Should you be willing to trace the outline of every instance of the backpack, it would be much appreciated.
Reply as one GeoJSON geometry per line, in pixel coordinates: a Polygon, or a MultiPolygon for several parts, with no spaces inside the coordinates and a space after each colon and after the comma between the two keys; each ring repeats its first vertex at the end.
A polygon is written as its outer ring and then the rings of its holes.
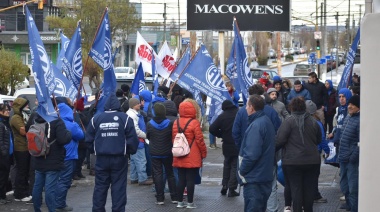
{"type": "Polygon", "coordinates": [[[189,124],[193,119],[190,119],[186,124],[183,130],[180,128],[179,123],[179,118],[177,121],[178,132],[175,137],[174,140],[172,150],[173,157],[182,157],[187,156],[190,152],[190,150],[195,138],[193,140],[190,146],[184,133],[186,129],[189,124]]]}
{"type": "Polygon", "coordinates": [[[56,139],[54,140],[50,143],[48,142],[48,138],[50,138],[50,125],[48,122],[48,134],[47,136],[45,132],[46,128],[46,123],[33,123],[35,124],[31,125],[27,133],[26,134],[28,145],[28,150],[31,155],[35,157],[44,156],[48,155],[50,150],[50,146],[56,141],[56,139]]]}

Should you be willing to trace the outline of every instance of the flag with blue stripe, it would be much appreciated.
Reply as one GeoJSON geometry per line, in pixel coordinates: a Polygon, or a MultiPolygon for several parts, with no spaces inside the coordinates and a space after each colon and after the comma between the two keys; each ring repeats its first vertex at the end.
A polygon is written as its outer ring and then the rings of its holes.
{"type": "Polygon", "coordinates": [[[62,61],[65,56],[65,53],[67,49],[70,42],[70,39],[69,39],[64,35],[62,31],[60,32],[61,44],[61,49],[59,55],[57,59],[56,66],[59,70],[62,70],[62,67],[63,61],[62,61]]]}
{"type": "Polygon", "coordinates": [[[61,70],[59,70],[51,61],[51,66],[53,67],[55,78],[56,85],[56,89],[54,90],[54,94],[56,97],[60,97],[60,96],[64,97],[68,97],[72,102],[74,102],[77,96],[77,87],[74,86],[63,74],[61,70]]]}
{"type": "Polygon", "coordinates": [[[104,111],[104,106],[110,94],[116,92],[116,78],[113,67],[112,54],[112,45],[111,32],[111,28],[108,15],[108,8],[106,8],[105,14],[98,31],[91,49],[89,55],[104,71],[103,82],[101,86],[101,93],[97,105],[97,110],[96,114],[100,113],[104,111]]]}
{"type": "Polygon", "coordinates": [[[145,83],[144,72],[142,67],[142,63],[140,62],[139,66],[134,79],[131,86],[131,93],[136,94],[134,95],[139,95],[140,92],[146,88],[145,83]]]}
{"type": "Polygon", "coordinates": [[[51,62],[47,53],[45,49],[37,28],[36,27],[34,20],[27,6],[25,6],[26,15],[27,21],[28,34],[30,50],[32,62],[32,68],[35,81],[36,97],[38,101],[38,106],[37,110],[38,114],[48,122],[54,121],[58,117],[54,108],[50,97],[53,93],[56,87],[55,79],[53,69],[51,62]]]}
{"type": "Polygon", "coordinates": [[[78,89],[79,89],[82,76],[83,73],[82,56],[81,40],[81,36],[80,21],[75,32],[65,52],[65,55],[62,60],[63,61],[63,65],[62,67],[68,80],[78,89]]]}
{"type": "Polygon", "coordinates": [[[153,93],[156,97],[159,85],[158,80],[158,75],[156,67],[156,60],[153,50],[152,53],[152,69],[153,85],[153,93]]]}

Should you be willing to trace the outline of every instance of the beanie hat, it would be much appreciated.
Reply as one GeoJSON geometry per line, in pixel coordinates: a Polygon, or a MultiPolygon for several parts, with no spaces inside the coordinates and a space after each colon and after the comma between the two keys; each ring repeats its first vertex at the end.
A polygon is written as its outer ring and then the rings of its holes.
{"type": "Polygon", "coordinates": [[[270,88],[267,90],[267,94],[269,94],[273,92],[277,92],[278,91],[274,88],[270,88]]]}
{"type": "Polygon", "coordinates": [[[274,76],[273,79],[274,82],[277,81],[281,82],[282,80],[280,76],[274,76]]]}
{"type": "Polygon", "coordinates": [[[313,101],[309,100],[307,100],[305,101],[306,107],[306,111],[313,115],[314,114],[315,114],[317,110],[317,106],[316,105],[313,101]]]}
{"type": "Polygon", "coordinates": [[[138,99],[134,98],[130,98],[129,101],[129,107],[132,108],[137,105],[141,103],[140,102],[138,99]]]}
{"type": "Polygon", "coordinates": [[[177,116],[178,113],[176,105],[173,101],[169,100],[165,100],[167,101],[163,102],[163,106],[164,105],[166,110],[166,114],[169,116],[177,116]]]}
{"type": "Polygon", "coordinates": [[[347,101],[346,105],[348,105],[348,102],[352,96],[352,95],[351,91],[347,88],[342,88],[339,90],[339,94],[343,94],[346,98],[346,103],[347,101]]]}
{"type": "Polygon", "coordinates": [[[123,97],[124,92],[123,91],[122,89],[117,89],[116,93],[116,97],[123,97]]]}
{"type": "Polygon", "coordinates": [[[359,108],[360,108],[360,97],[359,95],[355,95],[353,96],[352,96],[348,102],[348,104],[352,104],[359,108]]]}
{"type": "Polygon", "coordinates": [[[78,111],[83,111],[84,109],[84,97],[81,98],[77,101],[75,102],[75,106],[78,111]]]}
{"type": "Polygon", "coordinates": [[[154,109],[154,111],[155,117],[164,118],[166,117],[166,110],[165,106],[161,103],[155,103],[153,107],[154,109]]]}
{"type": "Polygon", "coordinates": [[[264,78],[260,78],[259,81],[262,85],[266,85],[268,83],[268,79],[264,78]]]}
{"type": "Polygon", "coordinates": [[[125,93],[129,93],[130,89],[130,87],[126,84],[122,84],[121,86],[121,90],[125,93]]]}

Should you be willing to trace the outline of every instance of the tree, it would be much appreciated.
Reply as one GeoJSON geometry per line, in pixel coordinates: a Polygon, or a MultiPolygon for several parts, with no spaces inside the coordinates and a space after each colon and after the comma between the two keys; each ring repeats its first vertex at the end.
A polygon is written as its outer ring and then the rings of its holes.
{"type": "MultiPolygon", "coordinates": [[[[135,33],[137,28],[141,27],[141,19],[138,15],[134,6],[128,2],[130,0],[74,0],[74,4],[64,4],[60,5],[60,12],[59,16],[49,16],[45,19],[50,28],[59,28],[63,30],[66,36],[71,37],[75,30],[79,20],[81,20],[81,29],[83,58],[86,58],[84,52],[88,52],[91,47],[98,26],[100,22],[105,9],[108,5],[110,23],[112,28],[111,31],[113,37],[121,37],[122,44],[128,34],[135,33]]],[[[100,77],[101,70],[94,68],[86,68],[84,75],[93,76],[99,79],[100,77]]],[[[83,64],[87,63],[85,59],[83,64]]],[[[98,89],[98,83],[95,83],[98,89]]]]}
{"type": "Polygon", "coordinates": [[[19,58],[14,52],[6,50],[3,48],[1,48],[0,53],[0,70],[1,74],[0,83],[0,93],[6,95],[9,91],[9,87],[11,90],[9,95],[13,95],[15,91],[15,88],[18,84],[23,82],[28,75],[28,66],[23,64],[21,60],[19,58]]]}

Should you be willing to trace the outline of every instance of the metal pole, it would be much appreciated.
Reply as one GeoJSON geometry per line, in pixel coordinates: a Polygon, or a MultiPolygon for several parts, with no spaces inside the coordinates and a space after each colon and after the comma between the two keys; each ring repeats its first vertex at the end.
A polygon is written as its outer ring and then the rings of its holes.
{"type": "Polygon", "coordinates": [[[277,65],[278,73],[281,77],[282,66],[281,51],[281,36],[280,32],[277,32],[277,65]]]}
{"type": "Polygon", "coordinates": [[[328,54],[327,39],[326,40],[327,34],[327,27],[325,26],[327,26],[326,22],[327,24],[326,20],[327,22],[326,16],[327,18],[326,4],[327,6],[326,0],[324,0],[324,31],[323,42],[324,54],[326,55],[328,54]]]}
{"type": "MultiPolygon", "coordinates": [[[[353,26],[350,34],[352,34],[351,38],[355,37],[354,36],[355,30],[355,23],[354,14],[352,15],[353,21],[353,26]]],[[[352,41],[351,42],[352,44],[352,41]]]]}
{"type": "Polygon", "coordinates": [[[338,26],[339,12],[336,12],[336,18],[335,16],[336,22],[336,38],[335,42],[336,52],[336,72],[338,71],[338,67],[340,63],[339,60],[339,56],[338,52],[339,46],[338,48],[339,43],[338,45],[339,41],[339,33],[338,29],[339,30],[338,26]]]}
{"type": "Polygon", "coordinates": [[[164,12],[163,16],[164,20],[164,33],[163,40],[165,43],[166,39],[166,3],[164,3],[164,12]]]}
{"type": "Polygon", "coordinates": [[[180,25],[180,1],[178,0],[178,45],[177,43],[178,47],[178,52],[180,56],[182,43],[181,40],[180,25]]]}
{"type": "Polygon", "coordinates": [[[220,64],[221,74],[223,75],[225,72],[225,54],[224,47],[225,49],[224,42],[224,31],[219,31],[219,49],[218,47],[219,53],[220,64]]]}
{"type": "Polygon", "coordinates": [[[362,14],[362,9],[361,11],[362,6],[360,3],[359,7],[359,11],[360,9],[359,14],[359,24],[358,24],[360,28],[362,14]]]}
{"type": "Polygon", "coordinates": [[[348,16],[347,20],[348,18],[347,29],[347,42],[346,51],[348,52],[351,41],[350,34],[350,14],[351,16],[350,11],[350,0],[348,2],[348,16]]]}

